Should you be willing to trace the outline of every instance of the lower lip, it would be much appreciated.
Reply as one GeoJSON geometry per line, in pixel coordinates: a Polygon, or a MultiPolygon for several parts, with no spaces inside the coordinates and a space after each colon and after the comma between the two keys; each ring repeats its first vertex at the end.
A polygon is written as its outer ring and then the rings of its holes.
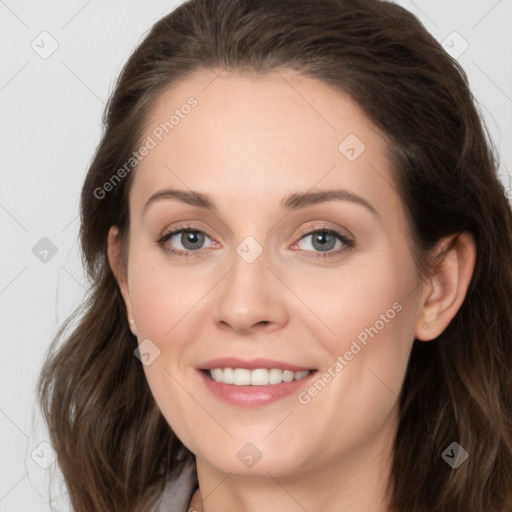
{"type": "Polygon", "coordinates": [[[257,407],[264,406],[293,394],[297,394],[303,388],[308,385],[310,380],[317,372],[313,371],[306,377],[302,379],[289,382],[283,382],[279,384],[263,385],[259,386],[245,385],[240,386],[218,382],[208,377],[204,371],[198,370],[199,373],[208,390],[219,399],[227,403],[240,407],[257,407]]]}

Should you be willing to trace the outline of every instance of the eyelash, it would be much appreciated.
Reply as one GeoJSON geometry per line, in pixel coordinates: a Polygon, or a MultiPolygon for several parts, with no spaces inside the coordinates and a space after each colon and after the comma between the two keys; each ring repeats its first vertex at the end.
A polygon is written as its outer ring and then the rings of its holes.
{"type": "MultiPolygon", "coordinates": [[[[176,234],[186,231],[203,234],[209,238],[211,238],[206,232],[192,225],[187,225],[163,234],[156,242],[165,252],[174,257],[184,258],[191,257],[198,257],[208,250],[207,249],[203,249],[192,251],[180,251],[168,248],[165,243],[176,234]]],[[[356,247],[355,241],[349,238],[335,230],[326,226],[321,226],[311,230],[305,230],[299,234],[299,241],[306,236],[317,233],[326,233],[336,237],[347,246],[343,249],[332,252],[327,252],[314,251],[316,255],[311,257],[315,258],[327,258],[339,256],[341,253],[356,247]]]]}

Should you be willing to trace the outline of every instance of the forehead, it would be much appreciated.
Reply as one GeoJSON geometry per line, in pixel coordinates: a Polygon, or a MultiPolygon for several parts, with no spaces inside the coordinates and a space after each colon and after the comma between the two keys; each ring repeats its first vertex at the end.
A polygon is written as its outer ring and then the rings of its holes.
{"type": "Polygon", "coordinates": [[[159,96],[146,122],[143,139],[151,138],[155,145],[137,166],[131,193],[135,209],[141,210],[144,200],[159,189],[169,187],[202,191],[217,198],[226,205],[262,201],[278,204],[281,197],[293,192],[322,188],[341,187],[363,195],[374,204],[398,204],[392,185],[389,164],[385,156],[386,146],[385,138],[350,97],[313,78],[302,76],[293,71],[281,71],[264,74],[218,71],[200,71],[170,87],[159,96]]]}

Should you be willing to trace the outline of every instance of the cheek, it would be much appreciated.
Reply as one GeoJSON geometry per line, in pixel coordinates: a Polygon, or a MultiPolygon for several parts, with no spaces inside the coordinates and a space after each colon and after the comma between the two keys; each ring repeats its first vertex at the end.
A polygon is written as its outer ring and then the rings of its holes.
{"type": "Polygon", "coordinates": [[[328,301],[330,305],[325,317],[325,323],[329,325],[334,334],[330,336],[324,336],[325,346],[330,356],[327,368],[331,368],[331,373],[343,375],[340,385],[354,387],[354,396],[366,393],[371,396],[373,386],[384,388],[387,386],[398,394],[402,382],[414,336],[415,320],[415,290],[417,285],[415,269],[412,261],[397,258],[391,252],[380,259],[378,264],[369,262],[357,271],[353,270],[338,286],[339,292],[332,285],[328,301]]]}
{"type": "Polygon", "coordinates": [[[361,347],[369,347],[371,340],[382,339],[383,344],[388,339],[397,337],[396,342],[400,341],[401,336],[397,336],[412,319],[408,312],[415,296],[412,292],[416,286],[414,270],[406,264],[397,269],[397,264],[390,255],[381,260],[377,266],[374,261],[364,262],[356,268],[351,268],[349,273],[342,273],[334,280],[326,280],[323,287],[319,287],[309,297],[312,309],[319,312],[324,322],[330,329],[332,336],[325,337],[329,344],[329,351],[349,350],[352,342],[357,341],[361,347]]]}
{"type": "Polygon", "coordinates": [[[168,338],[169,333],[180,320],[191,311],[208,289],[208,280],[198,272],[192,272],[190,268],[168,264],[162,256],[156,253],[156,249],[149,251],[135,251],[130,261],[131,265],[129,272],[130,297],[137,328],[138,337],[154,339],[156,344],[168,338]]]}
{"type": "Polygon", "coordinates": [[[156,261],[153,255],[142,252],[131,255],[131,268],[129,272],[130,296],[137,329],[137,336],[140,346],[144,345],[151,358],[150,364],[144,365],[143,369],[152,394],[158,406],[169,425],[180,434],[180,439],[189,447],[194,447],[194,437],[189,437],[190,426],[187,421],[191,414],[201,415],[201,410],[185,390],[183,386],[188,355],[185,330],[189,335],[192,329],[190,312],[203,293],[200,289],[199,280],[190,280],[190,272],[184,272],[156,261]]]}

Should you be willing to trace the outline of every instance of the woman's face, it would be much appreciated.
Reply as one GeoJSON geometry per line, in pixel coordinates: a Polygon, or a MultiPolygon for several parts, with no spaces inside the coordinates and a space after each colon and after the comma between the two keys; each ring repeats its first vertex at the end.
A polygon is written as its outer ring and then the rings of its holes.
{"type": "Polygon", "coordinates": [[[382,137],[352,100],[317,81],[287,71],[264,76],[204,72],[187,79],[162,94],[147,125],[130,194],[130,233],[127,280],[121,287],[139,344],[148,382],[156,401],[169,425],[200,462],[227,473],[258,475],[291,475],[346,461],[374,460],[376,454],[388,449],[396,428],[399,394],[419,317],[422,290],[408,245],[409,236],[401,203],[393,184],[382,137]],[[208,196],[211,207],[204,207],[196,195],[208,196]],[[189,228],[164,239],[167,232],[189,228]],[[213,369],[214,382],[205,369],[213,369]]]}

